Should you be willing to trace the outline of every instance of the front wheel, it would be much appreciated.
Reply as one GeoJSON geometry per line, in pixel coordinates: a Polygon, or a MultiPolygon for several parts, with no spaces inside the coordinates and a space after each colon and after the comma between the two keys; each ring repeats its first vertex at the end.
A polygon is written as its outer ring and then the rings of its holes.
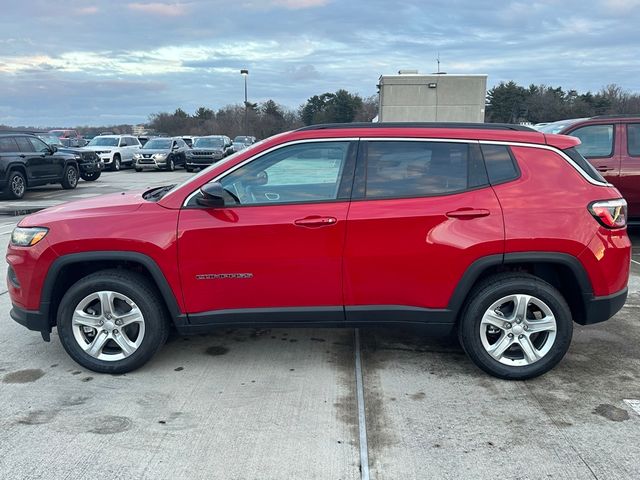
{"type": "Polygon", "coordinates": [[[78,183],[78,168],[74,165],[67,165],[64,170],[63,175],[61,182],[63,189],[75,189],[78,183]]]}
{"type": "Polygon", "coordinates": [[[152,284],[144,277],[134,272],[118,270],[104,270],[86,276],[73,285],[62,298],[57,318],[58,331],[61,342],[66,351],[77,363],[90,370],[105,373],[126,373],[144,365],[166,341],[169,329],[168,319],[161,298],[152,284]]]}
{"type": "Polygon", "coordinates": [[[463,312],[459,327],[459,339],[464,349],[473,362],[487,373],[503,379],[522,380],[542,375],[559,363],[569,348],[573,330],[571,312],[562,294],[550,284],[533,275],[505,273],[493,276],[484,281],[474,289],[463,312]]]}
{"type": "Polygon", "coordinates": [[[121,158],[119,154],[115,154],[113,159],[112,170],[115,171],[119,171],[121,168],[121,158]]]}
{"type": "Polygon", "coordinates": [[[167,160],[167,165],[166,167],[167,171],[174,171],[175,169],[175,163],[173,158],[171,158],[167,160]]]}
{"type": "Polygon", "coordinates": [[[80,173],[80,176],[83,180],[88,181],[94,181],[98,179],[101,175],[101,171],[95,171],[97,172],[85,173],[80,173]]]}

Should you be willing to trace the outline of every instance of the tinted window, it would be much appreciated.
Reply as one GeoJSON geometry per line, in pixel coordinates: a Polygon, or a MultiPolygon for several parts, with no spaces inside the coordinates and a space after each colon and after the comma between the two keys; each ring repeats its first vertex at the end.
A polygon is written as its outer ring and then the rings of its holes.
{"type": "Polygon", "coordinates": [[[41,153],[50,151],[48,145],[38,138],[34,137],[26,137],[33,146],[36,152],[41,152],[41,153]]]}
{"type": "Polygon", "coordinates": [[[495,184],[517,178],[518,172],[509,151],[508,147],[503,145],[483,145],[481,146],[490,183],[495,184]]]}
{"type": "Polygon", "coordinates": [[[241,204],[316,202],[336,199],[342,173],[349,147],[349,142],[324,142],[320,143],[308,143],[284,147],[258,158],[223,178],[221,182],[224,188],[237,196],[241,204]]]}
{"type": "Polygon", "coordinates": [[[15,152],[19,151],[18,147],[13,137],[0,137],[0,152],[15,152]]]}
{"type": "Polygon", "coordinates": [[[606,181],[594,166],[585,159],[579,152],[575,147],[567,149],[563,151],[568,156],[583,170],[594,180],[607,183],[606,181]]]}
{"type": "Polygon", "coordinates": [[[627,139],[628,151],[629,155],[640,156],[640,124],[627,124],[627,139]]]}
{"type": "Polygon", "coordinates": [[[16,137],[16,143],[17,143],[20,150],[20,151],[25,152],[33,152],[35,151],[34,146],[29,140],[27,137],[16,137]]]}
{"type": "Polygon", "coordinates": [[[579,138],[582,144],[575,147],[581,155],[587,158],[596,157],[607,157],[611,155],[613,150],[613,124],[607,125],[591,125],[579,128],[569,133],[569,135],[579,138]]]}
{"type": "Polygon", "coordinates": [[[460,191],[486,183],[486,174],[478,176],[479,168],[485,169],[479,162],[470,162],[470,150],[468,144],[456,143],[409,141],[392,141],[388,142],[369,142],[367,150],[366,198],[412,197],[432,195],[460,191]]]}

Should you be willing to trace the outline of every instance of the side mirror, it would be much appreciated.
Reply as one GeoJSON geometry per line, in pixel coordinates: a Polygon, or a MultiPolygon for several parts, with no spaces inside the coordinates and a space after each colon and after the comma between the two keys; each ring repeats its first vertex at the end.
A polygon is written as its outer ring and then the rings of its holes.
{"type": "Polygon", "coordinates": [[[58,147],[55,145],[51,145],[50,144],[49,149],[51,155],[55,154],[58,150],[58,147]]]}
{"type": "Polygon", "coordinates": [[[172,146],[172,150],[176,150],[180,148],[179,145],[176,144],[172,146]]]}
{"type": "Polygon", "coordinates": [[[225,193],[224,189],[219,182],[212,182],[214,183],[209,183],[200,188],[200,193],[203,195],[195,200],[201,206],[214,208],[219,207],[224,207],[225,203],[224,197],[225,193]]]}

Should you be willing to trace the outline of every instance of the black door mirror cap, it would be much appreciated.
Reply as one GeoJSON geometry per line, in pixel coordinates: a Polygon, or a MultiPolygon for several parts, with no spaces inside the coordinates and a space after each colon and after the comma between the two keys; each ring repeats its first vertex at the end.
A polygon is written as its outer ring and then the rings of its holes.
{"type": "Polygon", "coordinates": [[[197,198],[196,201],[199,205],[212,208],[219,207],[224,207],[225,203],[224,196],[225,190],[219,182],[213,182],[205,185],[201,187],[200,192],[202,196],[197,198]]]}

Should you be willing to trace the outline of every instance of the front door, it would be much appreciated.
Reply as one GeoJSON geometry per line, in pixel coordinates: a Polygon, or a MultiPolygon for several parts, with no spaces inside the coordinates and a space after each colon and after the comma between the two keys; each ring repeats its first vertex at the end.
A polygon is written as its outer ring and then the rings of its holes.
{"type": "Polygon", "coordinates": [[[197,193],[180,212],[178,230],[179,265],[185,304],[192,324],[254,322],[286,323],[291,322],[342,322],[344,318],[342,283],[342,254],[357,142],[341,141],[312,141],[285,145],[251,159],[218,180],[228,194],[223,208],[207,208],[196,205],[197,193]]]}

